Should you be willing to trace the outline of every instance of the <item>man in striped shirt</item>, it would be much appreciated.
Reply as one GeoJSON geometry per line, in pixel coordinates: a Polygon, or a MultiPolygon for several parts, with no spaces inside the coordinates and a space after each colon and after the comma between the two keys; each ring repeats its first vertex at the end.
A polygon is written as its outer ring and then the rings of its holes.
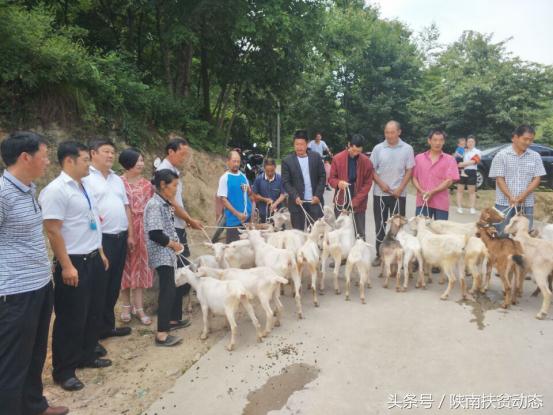
{"type": "Polygon", "coordinates": [[[42,229],[42,213],[35,196],[35,186],[32,182],[43,175],[49,163],[46,141],[39,135],[29,132],[17,132],[7,137],[0,145],[3,160],[7,167],[0,179],[0,271],[0,415],[43,414],[67,414],[69,409],[62,407],[50,407],[43,393],[42,372],[46,355],[49,328],[53,302],[53,291],[51,279],[51,270],[42,229]]]}

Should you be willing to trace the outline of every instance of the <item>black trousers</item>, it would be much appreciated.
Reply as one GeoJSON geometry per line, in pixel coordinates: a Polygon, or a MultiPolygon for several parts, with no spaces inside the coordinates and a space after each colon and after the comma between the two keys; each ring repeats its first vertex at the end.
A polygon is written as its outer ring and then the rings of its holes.
{"type": "Polygon", "coordinates": [[[240,239],[240,235],[239,228],[229,228],[227,229],[226,230],[226,243],[228,244],[232,242],[237,241],[240,239]]]}
{"type": "Polygon", "coordinates": [[[42,373],[46,356],[48,337],[53,301],[53,291],[52,284],[48,283],[45,287],[34,291],[0,298],[0,415],[33,415],[41,413],[49,407],[47,401],[43,394],[42,373]]]}
{"type": "MultiPolygon", "coordinates": [[[[176,292],[174,297],[174,301],[171,309],[170,320],[174,321],[178,321],[182,319],[183,315],[182,311],[183,305],[183,300],[184,296],[188,295],[190,291],[190,286],[188,283],[176,288],[176,292]]],[[[180,228],[176,228],[177,235],[180,241],[184,246],[184,251],[181,255],[177,262],[177,267],[180,268],[190,264],[188,258],[191,254],[188,246],[186,230],[180,228]]],[[[173,287],[174,285],[174,276],[173,278],[173,287]]],[[[161,285],[161,279],[160,281],[160,287],[161,285]]]]}
{"type": "MultiPolygon", "coordinates": [[[[358,235],[364,240],[366,241],[366,234],[365,230],[366,224],[365,217],[366,219],[366,211],[355,213],[354,212],[354,217],[353,217],[357,234],[358,235]]],[[[335,208],[334,213],[336,217],[337,218],[341,212],[339,211],[335,208]]]]}
{"type": "Polygon", "coordinates": [[[102,324],[100,331],[102,335],[108,333],[115,328],[115,317],[114,308],[118,299],[121,287],[121,281],[127,254],[127,245],[128,233],[126,231],[116,235],[106,234],[102,234],[102,244],[104,252],[109,262],[109,268],[106,273],[106,285],[105,302],[103,311],[102,324]]]}
{"type": "Polygon", "coordinates": [[[55,317],[52,342],[53,376],[55,381],[62,382],[75,375],[76,368],[95,359],[94,349],[98,341],[101,327],[103,307],[105,300],[106,285],[107,279],[102,260],[97,250],[87,255],[70,255],[71,262],[78,272],[79,277],[78,286],[74,287],[64,284],[62,278],[62,270],[60,264],[55,261],[54,282],[54,303],[55,317]]]}
{"type": "MultiPolygon", "coordinates": [[[[298,207],[294,206],[294,207],[290,209],[291,221],[292,227],[301,231],[305,230],[307,221],[304,212],[298,207]]],[[[323,205],[321,204],[314,205],[310,203],[303,203],[303,207],[308,214],[315,220],[323,217],[323,205]]]]}
{"type": "MultiPolygon", "coordinates": [[[[157,330],[160,332],[168,332],[170,327],[169,322],[174,318],[174,306],[177,294],[178,287],[175,286],[175,268],[168,266],[161,266],[156,268],[159,280],[158,307],[158,313],[157,330]]],[[[182,304],[182,295],[181,297],[181,306],[182,304]]]]}
{"type": "Polygon", "coordinates": [[[406,202],[406,197],[401,197],[398,199],[392,196],[373,196],[373,207],[375,223],[376,241],[376,252],[379,257],[379,247],[385,236],[386,232],[386,222],[393,212],[396,207],[396,214],[398,210],[395,203],[398,202],[399,212],[402,216],[405,216],[406,202]]]}

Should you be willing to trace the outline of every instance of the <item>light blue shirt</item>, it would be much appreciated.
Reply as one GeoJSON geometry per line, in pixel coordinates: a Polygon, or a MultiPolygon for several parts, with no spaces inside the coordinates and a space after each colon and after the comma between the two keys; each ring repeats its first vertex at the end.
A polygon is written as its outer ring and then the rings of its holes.
{"type": "MultiPolygon", "coordinates": [[[[370,159],[376,172],[382,181],[388,185],[392,189],[397,189],[400,185],[405,175],[406,170],[415,167],[415,161],[413,147],[399,139],[398,143],[394,146],[390,146],[387,141],[377,144],[373,149],[370,159]]],[[[389,196],[389,194],[383,192],[376,182],[374,183],[373,192],[374,196],[389,196]]],[[[402,197],[406,196],[406,188],[401,195],[402,197]]]]}
{"type": "Polygon", "coordinates": [[[305,157],[297,157],[299,162],[303,177],[305,190],[304,193],[304,200],[311,201],[313,197],[313,193],[311,181],[309,171],[309,159],[306,155],[305,157]]]}
{"type": "Polygon", "coordinates": [[[322,140],[321,140],[319,144],[314,140],[313,140],[309,142],[308,147],[311,151],[314,151],[318,153],[322,157],[325,150],[328,150],[328,147],[326,143],[322,140]]]}

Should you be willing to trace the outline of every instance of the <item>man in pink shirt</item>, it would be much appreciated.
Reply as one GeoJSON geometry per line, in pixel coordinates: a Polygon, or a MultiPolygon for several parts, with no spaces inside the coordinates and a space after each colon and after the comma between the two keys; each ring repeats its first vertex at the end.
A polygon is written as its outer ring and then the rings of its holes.
{"type": "Polygon", "coordinates": [[[415,166],[413,170],[413,183],[417,190],[416,213],[418,215],[422,212],[423,215],[439,220],[447,220],[449,208],[449,194],[448,190],[452,183],[460,179],[456,161],[451,155],[447,154],[442,151],[447,135],[442,129],[433,129],[428,136],[428,142],[430,149],[424,153],[418,154],[415,158],[415,166]]]}

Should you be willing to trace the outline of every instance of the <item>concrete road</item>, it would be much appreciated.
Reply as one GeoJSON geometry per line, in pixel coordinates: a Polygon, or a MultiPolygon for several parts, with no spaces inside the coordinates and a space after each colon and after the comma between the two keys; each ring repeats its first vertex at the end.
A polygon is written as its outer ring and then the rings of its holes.
{"type": "MultiPolygon", "coordinates": [[[[352,301],[346,302],[343,295],[335,295],[328,280],[326,295],[319,297],[321,307],[313,308],[310,294],[303,291],[304,320],[296,320],[293,300],[288,293],[284,299],[285,313],[282,323],[263,343],[256,344],[253,327],[245,315],[240,318],[237,350],[230,353],[225,349],[228,337],[216,345],[182,376],[145,414],[149,415],[294,414],[318,415],[329,414],[503,414],[512,413],[553,414],[553,390],[551,386],[553,334],[551,317],[541,321],[534,319],[542,299],[528,296],[535,288],[534,283],[526,280],[525,293],[520,304],[507,310],[500,309],[501,293],[499,278],[495,277],[488,296],[465,302],[460,301],[460,288],[456,286],[449,301],[441,301],[439,297],[444,288],[435,281],[425,290],[415,290],[412,280],[408,292],[398,294],[392,289],[385,289],[374,268],[371,277],[374,288],[367,290],[367,305],[360,304],[357,287],[353,290],[352,301]]],[[[451,220],[469,221],[472,217],[451,212],[451,220]]],[[[368,235],[374,235],[372,211],[369,207],[368,235]]],[[[413,197],[408,198],[408,216],[414,214],[413,197]]],[[[160,358],[170,358],[170,353],[160,351],[160,358]]]]}

